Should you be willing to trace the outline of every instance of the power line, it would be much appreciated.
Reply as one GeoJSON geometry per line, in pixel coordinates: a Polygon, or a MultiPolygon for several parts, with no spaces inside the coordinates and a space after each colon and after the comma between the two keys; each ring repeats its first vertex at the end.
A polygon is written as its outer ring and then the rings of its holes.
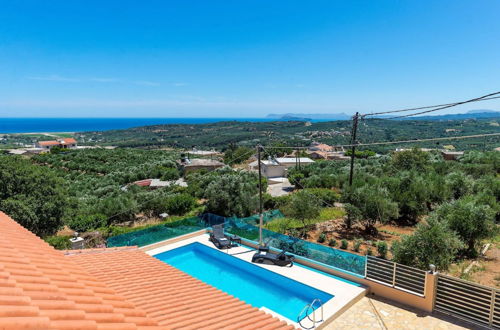
{"type": "MultiPolygon", "coordinates": [[[[500,94],[500,92],[496,92],[484,96],[464,101],[436,105],[419,107],[394,110],[374,113],[364,114],[361,116],[363,117],[379,115],[386,114],[404,112],[413,111],[418,110],[431,109],[433,110],[430,110],[413,114],[411,115],[416,115],[430,112],[440,110],[451,107],[467,103],[483,101],[495,99],[499,99],[500,96],[493,96],[500,94]],[[439,108],[437,109],[432,109],[434,108],[439,108]]],[[[383,118],[386,119],[390,119],[399,118],[398,116],[393,118],[383,118]]]]}
{"type": "MultiPolygon", "coordinates": [[[[408,143],[425,142],[433,141],[448,140],[454,140],[461,139],[474,138],[494,136],[500,136],[500,133],[490,133],[486,134],[483,134],[463,136],[447,137],[436,138],[418,139],[411,140],[391,141],[377,142],[369,143],[365,143],[355,144],[355,146],[368,146],[373,145],[396,144],[408,143]]],[[[341,145],[344,147],[350,147],[353,145],[341,145]]]]}
{"type": "MultiPolygon", "coordinates": [[[[332,147],[337,148],[341,148],[341,147],[345,148],[355,146],[364,146],[375,145],[394,144],[404,143],[423,142],[434,141],[445,140],[464,139],[471,138],[475,138],[492,136],[496,136],[500,135],[500,133],[488,133],[486,134],[470,135],[466,136],[444,137],[437,138],[419,139],[408,140],[392,141],[387,141],[368,143],[351,144],[347,144],[331,145],[332,147]]],[[[280,149],[299,149],[301,150],[308,149],[311,147],[303,147],[289,146],[291,147],[285,146],[287,147],[280,147],[280,149]]]]}

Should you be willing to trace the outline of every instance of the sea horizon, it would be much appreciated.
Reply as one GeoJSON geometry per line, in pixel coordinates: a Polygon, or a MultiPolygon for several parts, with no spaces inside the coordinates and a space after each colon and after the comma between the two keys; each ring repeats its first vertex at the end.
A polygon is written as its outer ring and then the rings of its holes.
{"type": "MultiPolygon", "coordinates": [[[[279,121],[279,119],[266,118],[214,117],[187,117],[183,118],[179,117],[162,118],[142,117],[127,117],[109,118],[99,117],[95,118],[91,117],[71,118],[73,117],[20,117],[18,118],[10,117],[0,118],[0,134],[27,133],[62,132],[73,132],[102,131],[118,129],[126,129],[134,127],[167,124],[202,124],[226,121],[257,122],[279,121]]],[[[322,120],[313,120],[317,122],[322,120]]]]}

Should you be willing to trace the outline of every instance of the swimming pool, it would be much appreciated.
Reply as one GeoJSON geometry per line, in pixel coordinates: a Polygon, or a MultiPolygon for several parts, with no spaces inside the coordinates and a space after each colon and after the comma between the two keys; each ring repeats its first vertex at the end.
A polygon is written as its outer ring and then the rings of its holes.
{"type": "Polygon", "coordinates": [[[324,304],[334,296],[327,293],[234,257],[199,243],[191,243],[191,244],[158,254],[153,256],[175,267],[202,281],[242,300],[257,308],[265,307],[293,321],[297,321],[297,317],[306,304],[310,304],[316,297],[324,304]]]}

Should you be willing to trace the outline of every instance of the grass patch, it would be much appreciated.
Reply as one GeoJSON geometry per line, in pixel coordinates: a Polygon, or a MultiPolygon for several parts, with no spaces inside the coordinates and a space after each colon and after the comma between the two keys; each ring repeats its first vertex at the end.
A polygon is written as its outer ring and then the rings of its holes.
{"type": "Polygon", "coordinates": [[[200,206],[187,213],[183,215],[176,215],[170,216],[165,220],[140,226],[131,227],[112,225],[108,227],[97,229],[106,237],[110,237],[128,233],[137,231],[164,224],[175,222],[184,219],[194,217],[201,213],[203,206],[200,206]]]}
{"type": "MultiPolygon", "coordinates": [[[[303,223],[299,220],[287,217],[271,221],[264,226],[266,229],[280,233],[284,233],[288,229],[298,229],[303,227],[303,223]]],[[[317,218],[306,221],[310,224],[314,224],[323,222],[339,218],[345,215],[345,210],[338,208],[323,208],[317,218]]]]}
{"type": "Polygon", "coordinates": [[[404,234],[389,230],[384,229],[380,229],[377,231],[388,234],[395,236],[403,236],[404,234]]]}

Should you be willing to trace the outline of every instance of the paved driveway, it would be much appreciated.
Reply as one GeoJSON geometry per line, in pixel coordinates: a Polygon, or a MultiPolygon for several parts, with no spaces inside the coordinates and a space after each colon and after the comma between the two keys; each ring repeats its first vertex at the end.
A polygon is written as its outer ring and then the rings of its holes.
{"type": "Polygon", "coordinates": [[[274,197],[282,196],[290,194],[293,190],[294,186],[290,184],[289,180],[286,178],[280,178],[281,182],[272,184],[268,184],[267,193],[274,197]]]}

